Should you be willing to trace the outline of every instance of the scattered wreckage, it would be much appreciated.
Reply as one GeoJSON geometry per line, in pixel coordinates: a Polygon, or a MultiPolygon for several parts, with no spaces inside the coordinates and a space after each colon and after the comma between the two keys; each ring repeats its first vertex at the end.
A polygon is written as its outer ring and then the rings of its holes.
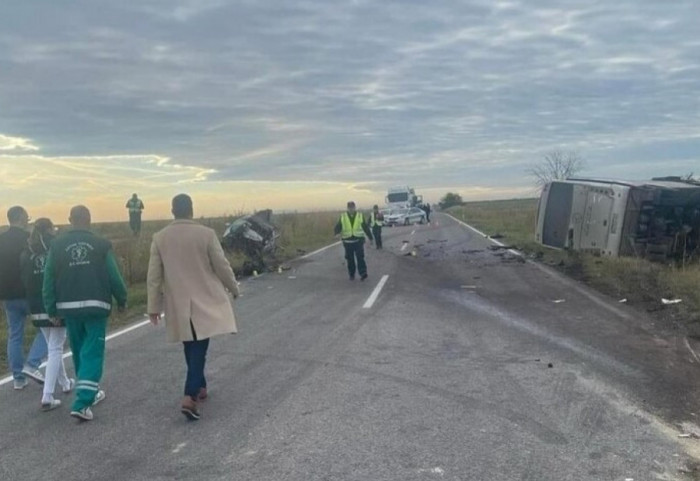
{"type": "Polygon", "coordinates": [[[280,235],[277,229],[271,220],[272,211],[268,209],[251,215],[247,215],[237,219],[227,226],[223,234],[221,244],[225,251],[243,253],[247,258],[243,266],[243,274],[248,275],[254,272],[261,272],[266,268],[265,257],[274,257],[277,249],[277,240],[280,235]]]}
{"type": "Polygon", "coordinates": [[[563,181],[554,181],[545,185],[540,198],[536,231],[536,241],[546,246],[607,256],[635,256],[655,261],[684,260],[700,254],[700,183],[675,177],[664,177],[645,182],[633,182],[590,179],[570,179],[563,181]]]}

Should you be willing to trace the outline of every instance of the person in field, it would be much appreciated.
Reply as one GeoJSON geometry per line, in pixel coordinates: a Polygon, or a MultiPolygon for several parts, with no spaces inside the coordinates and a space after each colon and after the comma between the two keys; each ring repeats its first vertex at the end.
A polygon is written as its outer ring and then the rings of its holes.
{"type": "Polygon", "coordinates": [[[129,215],[129,224],[131,229],[134,236],[139,236],[141,229],[141,220],[142,212],[144,209],[144,205],[141,199],[139,199],[136,193],[133,193],[131,198],[127,202],[125,207],[128,209],[129,215]]]}
{"type": "Polygon", "coordinates": [[[148,304],[147,310],[152,324],[157,325],[164,311],[168,341],[182,342],[187,369],[181,412],[192,422],[201,418],[200,405],[208,396],[205,366],[210,337],[237,332],[232,299],[238,297],[239,289],[234,273],[224,253],[215,231],[194,221],[192,200],[187,194],[179,194],[172,199],[172,213],[175,220],[153,236],[147,276],[148,304]]]}

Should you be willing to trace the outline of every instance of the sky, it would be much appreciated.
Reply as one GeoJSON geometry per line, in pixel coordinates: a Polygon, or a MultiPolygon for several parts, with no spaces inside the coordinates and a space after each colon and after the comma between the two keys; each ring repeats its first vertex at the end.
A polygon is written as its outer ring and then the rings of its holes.
{"type": "Polygon", "coordinates": [[[271,207],[276,210],[339,210],[351,199],[364,206],[383,202],[387,186],[411,185],[431,203],[449,191],[460,193],[467,200],[531,197],[538,193],[527,171],[551,151],[575,152],[587,162],[583,175],[638,180],[658,176],[700,173],[700,2],[643,0],[464,0],[460,1],[390,0],[140,0],[136,2],[35,0],[4,3],[0,20],[0,211],[19,203],[34,217],[48,216],[62,222],[72,204],[87,204],[96,220],[124,220],[126,199],[136,191],[145,203],[144,219],[167,218],[170,197],[184,191],[194,197],[196,215],[225,215],[271,207]]]}

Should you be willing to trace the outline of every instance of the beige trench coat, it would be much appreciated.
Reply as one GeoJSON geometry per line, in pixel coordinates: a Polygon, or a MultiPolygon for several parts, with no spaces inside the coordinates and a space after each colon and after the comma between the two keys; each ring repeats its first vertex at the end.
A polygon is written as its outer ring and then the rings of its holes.
{"type": "Polygon", "coordinates": [[[190,220],[176,220],[154,235],[151,247],[147,278],[148,302],[148,313],[164,313],[168,341],[175,342],[193,340],[190,324],[190,319],[198,339],[206,339],[217,335],[237,332],[231,297],[239,295],[238,286],[234,274],[214,230],[190,220]]]}

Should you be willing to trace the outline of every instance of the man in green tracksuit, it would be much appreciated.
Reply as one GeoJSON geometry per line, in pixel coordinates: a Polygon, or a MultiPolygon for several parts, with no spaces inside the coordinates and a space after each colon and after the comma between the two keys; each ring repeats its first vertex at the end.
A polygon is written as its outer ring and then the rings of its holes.
{"type": "Polygon", "coordinates": [[[77,378],[75,400],[71,409],[71,416],[87,421],[94,418],[90,407],[103,400],[106,394],[99,387],[103,369],[107,321],[112,308],[112,297],[116,298],[119,311],[123,311],[126,305],[127,297],[126,287],[120,273],[110,242],[90,232],[91,215],[85,205],[71,208],[70,216],[71,230],[55,238],[51,245],[45,266],[43,295],[46,311],[51,318],[63,319],[66,325],[77,378]]]}

